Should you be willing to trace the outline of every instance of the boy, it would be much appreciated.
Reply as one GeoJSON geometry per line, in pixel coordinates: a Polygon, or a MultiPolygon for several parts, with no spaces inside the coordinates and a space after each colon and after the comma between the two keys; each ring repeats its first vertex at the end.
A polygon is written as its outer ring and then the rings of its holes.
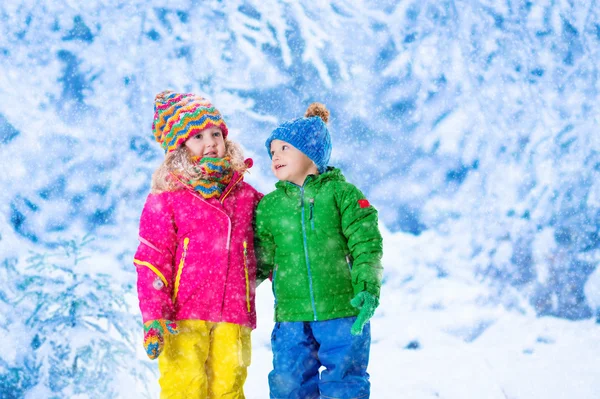
{"type": "Polygon", "coordinates": [[[258,282],[272,274],[272,285],[275,298],[275,326],[272,335],[273,369],[269,375],[270,397],[279,399],[336,398],[368,398],[370,393],[369,376],[367,372],[370,344],[370,319],[378,305],[382,274],[382,239],[378,229],[377,212],[356,187],[346,181],[339,169],[327,167],[331,151],[331,140],[326,124],[330,113],[323,104],[313,103],[305,116],[283,124],[273,131],[265,143],[272,160],[271,170],[279,180],[274,191],[263,198],[257,208],[256,231],[258,266],[257,277],[258,282]],[[320,366],[326,367],[319,377],[320,366]]]}

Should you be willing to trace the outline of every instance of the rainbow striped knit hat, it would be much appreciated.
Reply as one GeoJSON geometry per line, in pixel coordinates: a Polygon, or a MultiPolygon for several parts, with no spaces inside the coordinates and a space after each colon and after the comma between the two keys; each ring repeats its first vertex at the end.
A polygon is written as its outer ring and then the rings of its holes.
{"type": "Polygon", "coordinates": [[[221,129],[224,138],[226,138],[228,133],[227,127],[220,113],[209,101],[202,97],[189,93],[178,93],[169,90],[156,94],[154,109],[153,133],[156,140],[164,149],[166,153],[176,150],[181,145],[190,137],[204,129],[211,127],[217,127],[221,129]]]}

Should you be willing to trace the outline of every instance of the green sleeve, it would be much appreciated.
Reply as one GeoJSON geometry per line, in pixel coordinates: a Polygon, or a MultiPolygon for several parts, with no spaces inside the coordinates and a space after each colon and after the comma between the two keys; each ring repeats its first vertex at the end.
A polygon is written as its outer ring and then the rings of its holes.
{"type": "Polygon", "coordinates": [[[255,243],[257,263],[257,274],[256,279],[258,284],[268,278],[274,266],[275,245],[273,236],[270,230],[267,215],[267,211],[264,200],[261,200],[257,208],[255,222],[255,243]]]}
{"type": "Polygon", "coordinates": [[[361,191],[353,185],[347,183],[339,186],[336,193],[341,216],[343,233],[347,240],[353,261],[352,272],[352,282],[355,294],[366,290],[379,298],[383,269],[381,262],[383,247],[381,234],[378,227],[378,214],[376,209],[366,201],[365,197],[361,191]]]}

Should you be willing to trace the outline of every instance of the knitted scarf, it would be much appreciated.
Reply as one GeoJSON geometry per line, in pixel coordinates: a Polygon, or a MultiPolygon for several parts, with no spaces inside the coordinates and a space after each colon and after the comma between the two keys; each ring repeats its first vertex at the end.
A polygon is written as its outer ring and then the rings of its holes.
{"type": "Polygon", "coordinates": [[[205,198],[209,198],[220,197],[223,191],[230,182],[233,175],[233,170],[228,157],[222,158],[204,158],[194,157],[192,162],[196,163],[193,170],[198,173],[199,177],[197,179],[183,180],[185,182],[197,192],[205,198]]]}

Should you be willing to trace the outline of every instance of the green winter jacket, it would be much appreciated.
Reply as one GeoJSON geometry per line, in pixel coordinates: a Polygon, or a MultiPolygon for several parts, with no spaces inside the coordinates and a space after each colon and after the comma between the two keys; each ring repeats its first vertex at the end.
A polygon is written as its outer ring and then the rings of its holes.
{"type": "Polygon", "coordinates": [[[302,187],[286,181],[279,181],[276,185],[276,190],[264,197],[256,209],[256,236],[258,266],[257,280],[266,279],[272,271],[272,283],[275,300],[275,321],[318,321],[358,315],[358,311],[349,303],[355,294],[365,290],[379,297],[382,274],[381,258],[382,254],[382,238],[378,228],[377,212],[354,185],[346,182],[339,169],[329,168],[323,175],[309,175],[302,187]]]}

